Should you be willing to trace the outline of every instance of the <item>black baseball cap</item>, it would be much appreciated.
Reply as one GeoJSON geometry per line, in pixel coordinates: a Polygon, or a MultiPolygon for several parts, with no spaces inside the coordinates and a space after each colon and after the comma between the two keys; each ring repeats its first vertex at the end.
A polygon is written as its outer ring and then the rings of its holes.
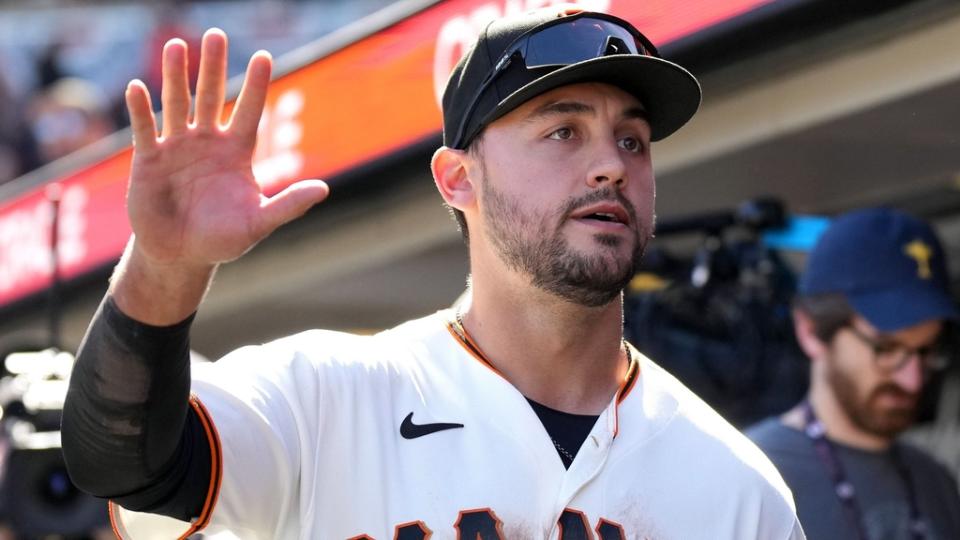
{"type": "Polygon", "coordinates": [[[696,78],[682,67],[661,58],[654,45],[627,21],[607,14],[554,7],[496,19],[483,30],[474,45],[457,64],[450,76],[442,99],[444,123],[444,146],[463,150],[489,124],[534,97],[561,86],[584,82],[601,82],[616,86],[635,96],[645,108],[650,123],[652,140],[663,139],[681,127],[694,115],[700,104],[701,90],[696,78]]]}
{"type": "Polygon", "coordinates": [[[798,287],[801,295],[839,293],[845,296],[855,311],[882,332],[894,332],[930,320],[957,319],[958,311],[949,289],[949,276],[943,249],[933,229],[926,222],[898,210],[882,207],[851,211],[836,218],[820,238],[810,254],[798,287]]]}

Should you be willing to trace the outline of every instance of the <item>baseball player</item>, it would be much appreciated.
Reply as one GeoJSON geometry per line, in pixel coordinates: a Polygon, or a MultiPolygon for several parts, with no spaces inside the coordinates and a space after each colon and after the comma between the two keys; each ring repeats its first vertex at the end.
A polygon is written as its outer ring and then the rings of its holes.
{"type": "Polygon", "coordinates": [[[184,44],[171,40],[164,50],[162,131],[157,134],[144,85],[134,80],[126,91],[136,146],[127,201],[134,234],[79,352],[63,416],[63,446],[71,476],[85,490],[108,499],[117,532],[123,538],[168,538],[229,533],[239,538],[364,539],[697,539],[803,539],[789,491],[764,455],[704,403],[622,339],[622,289],[631,277],[653,228],[654,190],[650,144],[683,126],[699,106],[700,85],[685,69],[659,58],[656,49],[631,23],[608,15],[555,8],[494,20],[452,72],[443,100],[444,143],[430,162],[435,182],[469,242],[471,293],[460,305],[367,337],[317,330],[246,348],[189,372],[189,327],[217,265],[235,259],[277,227],[326,197],[329,188],[316,179],[297,183],[273,198],[263,197],[251,173],[251,155],[272,61],[264,52],[253,55],[232,119],[220,126],[227,37],[216,29],[204,35],[195,111],[190,119],[184,44]]]}

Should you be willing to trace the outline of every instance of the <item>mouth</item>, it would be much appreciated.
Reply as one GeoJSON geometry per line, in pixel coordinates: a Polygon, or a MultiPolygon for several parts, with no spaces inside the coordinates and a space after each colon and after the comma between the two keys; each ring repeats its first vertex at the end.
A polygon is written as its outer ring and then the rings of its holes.
{"type": "Polygon", "coordinates": [[[897,403],[906,403],[913,404],[918,400],[918,396],[911,394],[905,393],[883,392],[876,395],[877,399],[885,400],[897,403]]]}
{"type": "Polygon", "coordinates": [[[621,221],[616,215],[608,213],[594,213],[580,219],[590,219],[607,222],[621,223],[621,221]]]}
{"type": "Polygon", "coordinates": [[[630,220],[629,215],[625,208],[616,203],[604,203],[587,207],[574,212],[571,216],[572,219],[583,222],[595,224],[606,224],[626,226],[630,225],[630,220]]]}

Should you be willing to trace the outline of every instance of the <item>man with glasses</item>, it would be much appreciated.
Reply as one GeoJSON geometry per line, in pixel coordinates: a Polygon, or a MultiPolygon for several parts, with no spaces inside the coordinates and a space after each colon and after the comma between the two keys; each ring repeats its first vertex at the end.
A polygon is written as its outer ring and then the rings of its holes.
{"type": "Polygon", "coordinates": [[[135,233],[78,355],[63,416],[63,447],[71,476],[82,488],[108,499],[120,535],[178,536],[229,531],[239,538],[384,539],[470,538],[476,539],[803,539],[788,490],[772,465],[754,445],[622,337],[622,289],[630,280],[653,228],[654,192],[650,142],[667,136],[691,118],[700,103],[700,85],[685,69],[659,58],[653,45],[626,21],[606,15],[555,8],[494,20],[453,71],[443,99],[444,143],[431,160],[435,184],[461,226],[471,259],[470,296],[458,306],[368,337],[316,330],[238,351],[191,372],[187,358],[190,323],[217,264],[237,258],[265,235],[327,196],[327,187],[319,181],[303,181],[270,200],[262,196],[251,175],[250,160],[270,69],[269,56],[254,55],[230,123],[221,127],[226,41],[221,31],[208,32],[203,41],[195,114],[190,121],[184,43],[169,42],[164,54],[163,131],[158,139],[144,85],[134,81],[126,91],[136,146],[127,204],[135,233]],[[166,530],[154,514],[176,518],[166,530]]]}
{"type": "Polygon", "coordinates": [[[891,208],[856,210],[837,218],[811,251],[794,308],[795,333],[799,344],[812,363],[808,398],[780,417],[769,419],[746,431],[777,465],[794,494],[803,527],[812,539],[935,539],[960,538],[960,501],[957,484],[945,469],[919,450],[895,440],[915,420],[922,390],[932,374],[948,365],[947,330],[958,313],[948,290],[948,273],[941,244],[928,224],[891,208]]]}

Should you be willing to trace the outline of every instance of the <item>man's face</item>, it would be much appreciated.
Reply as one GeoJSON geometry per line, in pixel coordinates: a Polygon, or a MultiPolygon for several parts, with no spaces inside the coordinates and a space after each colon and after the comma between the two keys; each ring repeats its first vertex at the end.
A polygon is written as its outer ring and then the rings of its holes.
{"type": "Polygon", "coordinates": [[[539,95],[486,128],[479,151],[481,230],[494,251],[508,268],[529,276],[533,285],[574,303],[592,307],[602,306],[616,298],[632,277],[652,231],[655,193],[650,152],[650,130],[641,105],[635,98],[616,87],[597,83],[570,85],[539,95]]]}
{"type": "Polygon", "coordinates": [[[856,316],[850,325],[854,328],[843,328],[835,336],[829,348],[826,366],[827,383],[843,409],[856,427],[870,434],[891,439],[910,426],[916,417],[918,402],[926,375],[919,355],[905,352],[933,345],[940,333],[943,324],[939,321],[929,321],[887,334],[881,334],[863,318],[856,316]],[[874,345],[878,345],[883,354],[898,355],[908,354],[911,358],[901,367],[893,371],[881,369],[877,363],[874,345]]]}

